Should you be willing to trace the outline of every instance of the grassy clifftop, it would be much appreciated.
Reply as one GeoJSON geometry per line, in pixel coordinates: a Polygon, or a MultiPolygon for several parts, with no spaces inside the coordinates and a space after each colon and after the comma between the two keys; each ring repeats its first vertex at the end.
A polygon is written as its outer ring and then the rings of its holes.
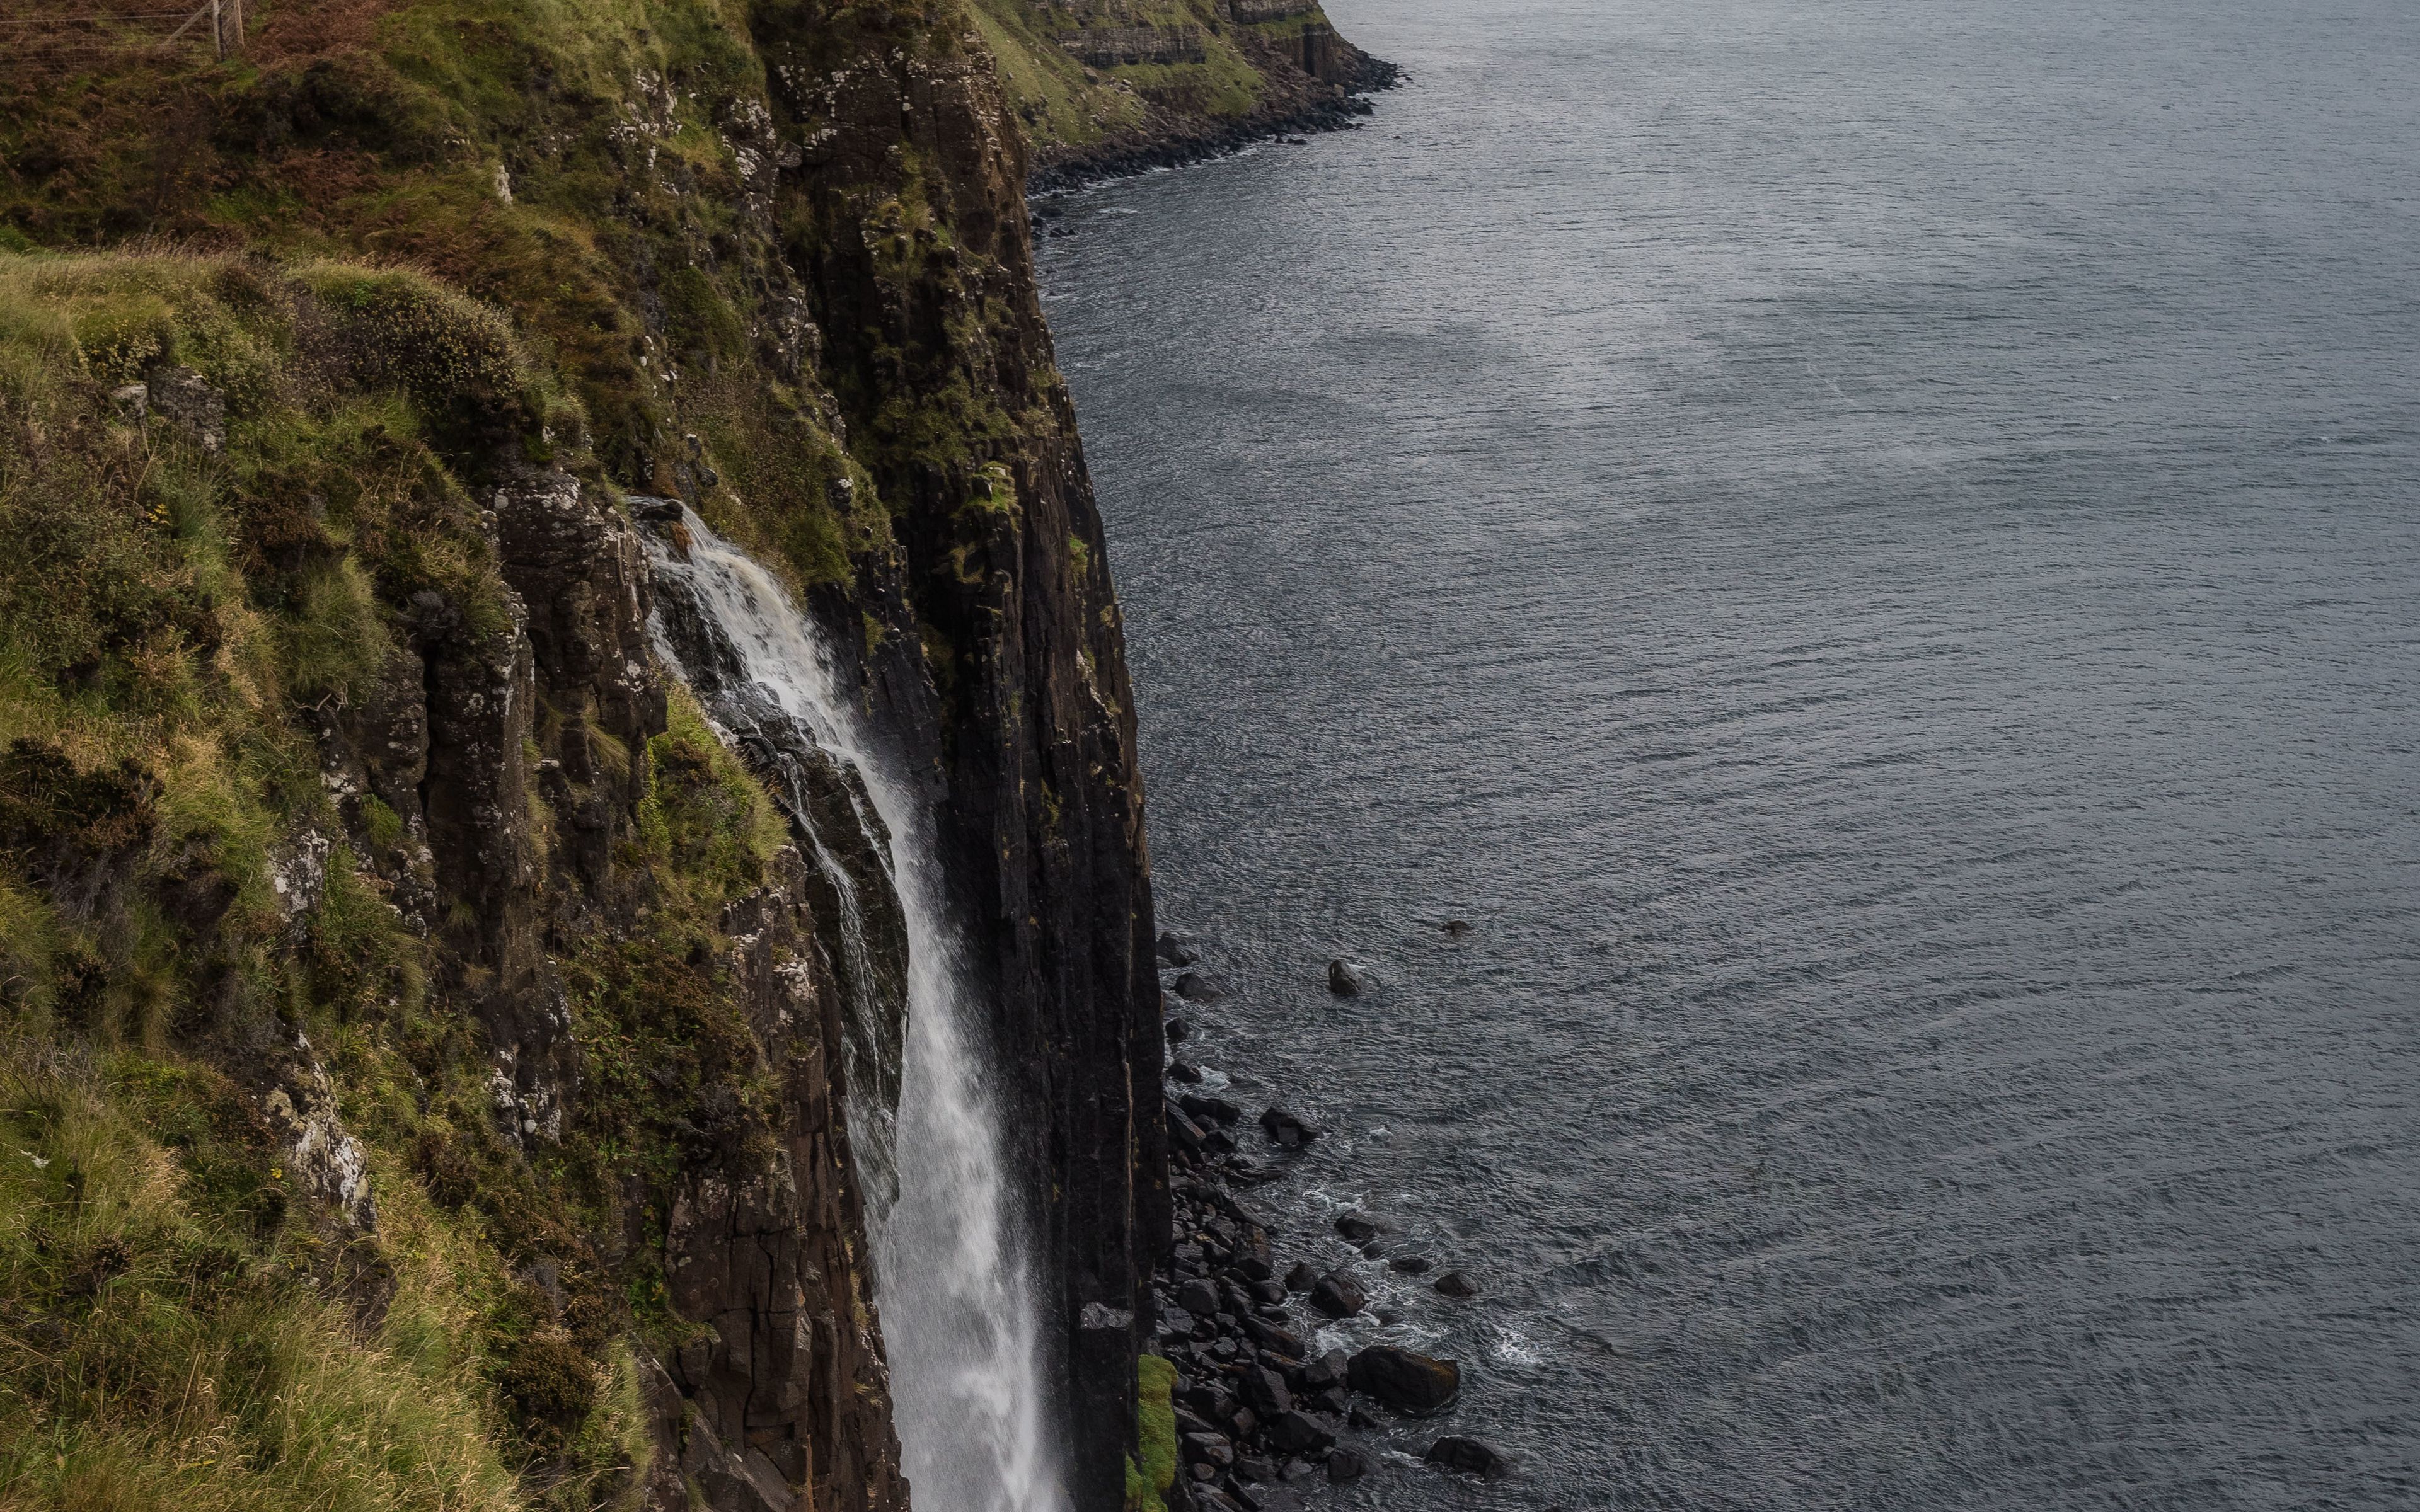
{"type": "Polygon", "coordinates": [[[1258,134],[1335,122],[1348,116],[1350,95],[1390,83],[1395,72],[1341,39],[1315,0],[970,0],[970,12],[1000,65],[1002,80],[1046,176],[1109,170],[1198,155],[1258,134]]]}

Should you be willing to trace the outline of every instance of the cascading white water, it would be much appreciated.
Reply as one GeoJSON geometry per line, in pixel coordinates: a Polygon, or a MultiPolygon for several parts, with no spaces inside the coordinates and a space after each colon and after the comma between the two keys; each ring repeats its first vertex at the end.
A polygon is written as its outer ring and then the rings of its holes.
{"type": "MultiPolygon", "coordinates": [[[[908,1018],[898,1111],[888,1132],[897,1176],[895,1196],[868,1182],[877,1295],[906,1471],[917,1512],[1065,1512],[1066,1493],[1042,1388],[1038,1312],[1028,1235],[1008,1183],[998,1122],[968,1020],[981,1002],[932,860],[931,819],[923,804],[865,737],[814,628],[768,572],[684,511],[690,544],[685,560],[650,541],[659,579],[678,581],[729,640],[746,679],[759,686],[830,755],[857,770],[890,838],[889,860],[908,933],[908,1018]]],[[[680,664],[659,631],[668,662],[680,664]]]]}

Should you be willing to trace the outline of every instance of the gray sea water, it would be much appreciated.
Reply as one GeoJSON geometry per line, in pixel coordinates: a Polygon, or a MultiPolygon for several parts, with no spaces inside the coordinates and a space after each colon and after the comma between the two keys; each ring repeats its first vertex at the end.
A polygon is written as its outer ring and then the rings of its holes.
{"type": "MultiPolygon", "coordinates": [[[[1089,193],[1044,253],[1050,311],[1104,498],[1138,682],[1162,919],[1199,933],[1237,996],[1191,1015],[1246,1100],[1300,1103],[1337,1129],[1264,1196],[1302,1236],[1350,1206],[1486,1287],[1460,1304],[1393,1276],[1394,1336],[1461,1359],[1468,1385],[1450,1424],[1513,1455],[1514,1477],[1477,1487],[1396,1461],[1337,1503],[1382,1508],[2414,1508],[2420,1494],[2420,8],[2380,0],[1331,0],[1344,31],[1413,72],[1365,130],[1089,193]],[[1331,954],[1367,961],[1385,988],[1349,1004],[1324,990],[1331,954]]],[[[1441,1424],[1381,1435],[1417,1452],[1441,1424]]]]}

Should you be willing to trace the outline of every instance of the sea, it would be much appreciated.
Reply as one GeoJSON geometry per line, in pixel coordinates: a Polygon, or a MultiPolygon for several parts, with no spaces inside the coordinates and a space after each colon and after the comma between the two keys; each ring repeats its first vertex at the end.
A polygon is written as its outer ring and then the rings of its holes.
{"type": "Polygon", "coordinates": [[[1340,31],[1408,72],[1361,128],[1078,193],[1040,248],[1047,307],[1099,487],[1137,688],[1158,913],[1229,986],[1185,1045],[1249,1112],[1281,1103],[1332,1131],[1298,1159],[1244,1143],[1284,1174],[1253,1196],[1280,1222],[1280,1252],[1362,1266],[1376,1304],[1322,1343],[1398,1342],[1460,1362],[1464,1396],[1448,1417],[1373,1429],[1373,1474],[1310,1500],[1367,1508],[2184,1509],[2420,1508],[2420,6],[2385,0],[1328,0],[1340,31]],[[1482,1438],[1511,1464],[1492,1481],[1426,1470],[1418,1457],[1444,1432],[1482,1438]],[[1359,1261],[1330,1226],[1345,1211],[1382,1223],[1384,1257],[1359,1261]],[[1376,979],[1360,998],[1328,991],[1339,957],[1376,979]],[[1457,1302],[1429,1284],[1450,1267],[1481,1288],[1457,1302]]]}

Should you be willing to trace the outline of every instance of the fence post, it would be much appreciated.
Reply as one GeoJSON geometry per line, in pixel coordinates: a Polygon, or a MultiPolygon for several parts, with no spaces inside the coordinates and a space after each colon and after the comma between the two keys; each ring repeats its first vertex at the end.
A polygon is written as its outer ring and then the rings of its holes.
{"type": "Polygon", "coordinates": [[[209,6],[212,36],[216,56],[221,60],[225,60],[226,49],[222,19],[222,0],[210,0],[209,6]]]}
{"type": "Polygon", "coordinates": [[[233,50],[240,54],[244,50],[246,36],[246,15],[244,0],[231,0],[232,17],[233,50]]]}

